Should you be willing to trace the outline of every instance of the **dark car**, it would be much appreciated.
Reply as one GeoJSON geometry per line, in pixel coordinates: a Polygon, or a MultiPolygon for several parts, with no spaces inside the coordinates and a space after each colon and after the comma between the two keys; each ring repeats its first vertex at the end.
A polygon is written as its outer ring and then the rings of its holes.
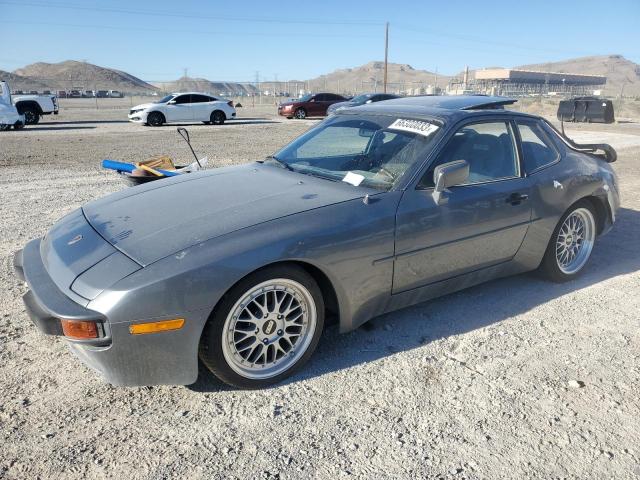
{"type": "Polygon", "coordinates": [[[278,106],[278,114],[290,118],[303,119],[307,117],[313,117],[326,116],[328,108],[332,105],[339,102],[343,102],[348,99],[340,95],[329,93],[320,93],[316,94],[308,94],[296,100],[283,103],[278,106]]]}
{"type": "Polygon", "coordinates": [[[18,275],[29,287],[24,299],[28,313],[42,332],[64,337],[76,356],[116,385],[191,384],[198,378],[198,357],[218,378],[237,387],[256,388],[278,382],[300,368],[310,358],[322,334],[326,317],[336,319],[341,332],[350,332],[374,317],[496,278],[538,269],[554,282],[574,279],[585,269],[598,236],[611,229],[619,206],[618,181],[610,165],[616,154],[608,145],[576,145],[540,117],[497,108],[513,101],[502,97],[409,97],[341,110],[262,161],[179,175],[122,191],[87,204],[58,221],[46,235],[30,241],[13,259],[18,275]]]}
{"type": "Polygon", "coordinates": [[[334,114],[339,109],[346,108],[388,100],[400,98],[398,95],[383,93],[365,93],[356,96],[353,98],[344,102],[333,103],[327,110],[327,114],[330,115],[334,114]]]}

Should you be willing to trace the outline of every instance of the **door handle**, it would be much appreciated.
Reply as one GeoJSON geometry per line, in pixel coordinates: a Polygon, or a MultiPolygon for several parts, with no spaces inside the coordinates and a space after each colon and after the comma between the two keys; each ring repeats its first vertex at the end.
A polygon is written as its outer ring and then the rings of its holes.
{"type": "Polygon", "coordinates": [[[513,193],[507,197],[506,202],[512,205],[518,205],[522,202],[528,199],[528,194],[513,193]]]}

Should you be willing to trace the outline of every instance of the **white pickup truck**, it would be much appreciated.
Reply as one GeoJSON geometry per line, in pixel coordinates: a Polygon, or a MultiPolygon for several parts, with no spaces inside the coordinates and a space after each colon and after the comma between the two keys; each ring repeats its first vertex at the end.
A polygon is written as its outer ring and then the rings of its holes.
{"type": "Polygon", "coordinates": [[[5,81],[0,81],[0,131],[9,130],[12,126],[16,129],[20,129],[24,127],[25,120],[24,116],[19,114],[15,106],[12,105],[10,90],[8,85],[5,81]]]}
{"type": "Polygon", "coordinates": [[[45,115],[53,114],[57,115],[59,110],[57,99],[56,95],[39,95],[30,94],[26,95],[12,95],[12,102],[17,109],[19,114],[24,115],[25,119],[27,125],[36,124],[40,121],[40,116],[45,115]]]}

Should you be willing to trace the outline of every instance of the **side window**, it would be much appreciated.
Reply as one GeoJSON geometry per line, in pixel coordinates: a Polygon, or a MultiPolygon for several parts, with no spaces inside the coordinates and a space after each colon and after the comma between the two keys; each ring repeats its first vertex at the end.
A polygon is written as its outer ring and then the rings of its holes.
{"type": "Polygon", "coordinates": [[[500,121],[498,122],[485,122],[465,125],[459,129],[440,152],[436,159],[420,182],[417,188],[427,188],[434,187],[433,172],[436,166],[456,160],[466,160],[469,164],[469,177],[466,184],[481,183],[520,176],[513,134],[508,122],[500,121]]]}
{"type": "Polygon", "coordinates": [[[209,102],[211,101],[210,97],[203,95],[191,95],[191,103],[202,103],[209,102]]]}
{"type": "Polygon", "coordinates": [[[318,102],[327,101],[327,95],[323,94],[318,94],[313,97],[317,103],[318,102]]]}
{"type": "Polygon", "coordinates": [[[191,95],[181,95],[175,98],[175,103],[178,104],[182,104],[191,103],[191,95]]]}
{"type": "Polygon", "coordinates": [[[558,160],[559,156],[557,152],[537,121],[518,121],[517,124],[521,139],[521,143],[523,156],[523,163],[525,171],[530,174],[547,165],[554,163],[558,160]]]}

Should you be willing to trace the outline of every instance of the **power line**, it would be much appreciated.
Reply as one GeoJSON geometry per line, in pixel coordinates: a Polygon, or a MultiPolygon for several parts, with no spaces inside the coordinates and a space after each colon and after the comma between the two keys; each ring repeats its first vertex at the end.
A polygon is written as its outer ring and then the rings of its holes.
{"type": "Polygon", "coordinates": [[[94,6],[90,7],[82,5],[45,2],[24,2],[10,1],[2,0],[0,5],[12,5],[22,7],[28,6],[41,8],[60,9],[66,9],[88,11],[114,13],[123,13],[136,15],[170,17],[212,20],[220,20],[236,22],[268,23],[275,24],[303,24],[326,25],[377,26],[382,25],[382,22],[373,22],[342,20],[317,19],[313,20],[309,19],[287,19],[263,17],[240,17],[224,15],[208,16],[210,15],[179,13],[180,12],[134,10],[108,7],[98,7],[94,6]]]}
{"type": "MultiPolygon", "coordinates": [[[[38,25],[54,27],[65,27],[85,29],[97,29],[118,30],[131,32],[132,27],[120,27],[108,25],[69,24],[68,23],[48,22],[24,21],[7,19],[6,21],[16,25],[38,25]]],[[[238,36],[238,31],[211,31],[187,30],[171,29],[172,34],[178,33],[204,35],[222,36],[225,35],[238,36]]],[[[378,38],[374,35],[360,35],[333,33],[318,34],[310,33],[305,33],[305,37],[324,38],[344,37],[349,38],[378,38]]],[[[241,35],[245,36],[274,37],[290,37],[290,33],[254,32],[246,32],[241,35]]],[[[166,29],[142,27],[135,26],[135,31],[159,32],[166,33],[166,29]]]]}

